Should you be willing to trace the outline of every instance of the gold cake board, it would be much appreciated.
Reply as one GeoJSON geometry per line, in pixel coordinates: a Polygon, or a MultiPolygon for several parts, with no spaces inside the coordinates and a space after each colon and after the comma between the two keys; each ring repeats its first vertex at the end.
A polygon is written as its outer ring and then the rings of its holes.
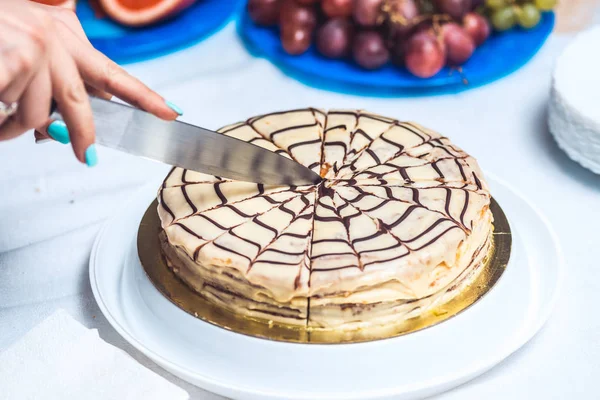
{"type": "Polygon", "coordinates": [[[261,338],[279,341],[301,343],[355,343],[389,338],[415,332],[438,324],[462,312],[483,297],[499,280],[506,268],[510,257],[512,240],[510,227],[504,212],[493,198],[490,208],[494,217],[494,225],[493,244],[480,273],[465,289],[451,300],[436,307],[417,317],[407,320],[402,323],[352,331],[343,331],[303,328],[274,324],[268,321],[250,319],[238,316],[213,304],[191,289],[168,268],[160,252],[159,234],[161,229],[156,200],[148,208],[140,224],[137,243],[140,261],[151,282],[163,295],[182,310],[204,321],[233,332],[261,338]]]}

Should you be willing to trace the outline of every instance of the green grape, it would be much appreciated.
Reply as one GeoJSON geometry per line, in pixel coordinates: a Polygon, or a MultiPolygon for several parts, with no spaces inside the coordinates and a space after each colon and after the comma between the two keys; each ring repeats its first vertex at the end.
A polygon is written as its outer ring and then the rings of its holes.
{"type": "Polygon", "coordinates": [[[534,5],[541,11],[549,11],[553,9],[557,4],[557,0],[535,0],[534,5]]]}
{"type": "Polygon", "coordinates": [[[485,3],[486,6],[491,8],[494,9],[498,9],[503,7],[506,6],[506,0],[486,0],[485,3]]]}
{"type": "Polygon", "coordinates": [[[535,27],[539,23],[541,16],[540,12],[534,5],[530,3],[526,3],[519,9],[518,16],[518,22],[520,26],[527,29],[535,27]]]}
{"type": "Polygon", "coordinates": [[[508,6],[494,11],[491,16],[491,21],[492,25],[496,30],[501,31],[505,31],[515,26],[516,20],[516,15],[514,7],[508,6]]]}

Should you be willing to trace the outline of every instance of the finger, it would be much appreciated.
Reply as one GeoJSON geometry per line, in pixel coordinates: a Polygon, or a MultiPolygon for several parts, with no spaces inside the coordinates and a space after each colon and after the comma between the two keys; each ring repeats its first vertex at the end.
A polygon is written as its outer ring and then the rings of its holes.
{"type": "MultiPolygon", "coordinates": [[[[6,122],[0,125],[0,137],[7,139],[15,137],[31,129],[42,126],[47,120],[50,107],[51,91],[51,86],[49,73],[46,61],[38,71],[31,81],[29,86],[19,100],[19,107],[17,113],[9,118],[6,122]]],[[[58,140],[64,143],[64,138],[55,138],[58,140]]]]}
{"type": "MultiPolygon", "coordinates": [[[[91,43],[86,35],[82,26],[76,15],[72,10],[58,7],[54,7],[41,4],[37,5],[52,15],[52,17],[61,22],[79,39],[83,42],[83,44],[92,47],[91,43]]],[[[86,89],[90,95],[108,100],[112,99],[112,95],[103,91],[86,84],[86,89]]]]}
{"type": "Polygon", "coordinates": [[[85,83],[85,87],[88,94],[95,97],[101,98],[105,100],[111,100],[113,96],[111,94],[104,92],[86,84],[85,83]]]}
{"type": "Polygon", "coordinates": [[[28,87],[19,101],[20,107],[18,118],[23,125],[28,129],[37,128],[44,125],[48,119],[52,95],[52,86],[50,78],[50,72],[46,61],[44,65],[33,78],[29,87],[28,87]]]}
{"type": "MultiPolygon", "coordinates": [[[[15,30],[10,36],[14,41],[9,45],[0,43],[0,101],[8,104],[18,101],[27,86],[30,82],[34,73],[39,67],[37,64],[43,61],[42,49],[35,43],[27,38],[27,36],[21,32],[15,30]]],[[[5,124],[6,116],[0,116],[0,126],[5,124]]],[[[0,29],[0,37],[5,37],[6,29],[0,29]]],[[[6,131],[2,134],[7,135],[6,131]]]]}
{"type": "MultiPolygon", "coordinates": [[[[74,61],[57,37],[53,37],[49,55],[50,69],[53,97],[68,129],[68,133],[76,156],[80,162],[90,165],[95,165],[94,126],[93,118],[88,96],[74,61]]],[[[58,129],[64,130],[64,126],[58,125],[58,129]]]]}
{"type": "MultiPolygon", "coordinates": [[[[7,105],[18,100],[20,93],[17,93],[14,86],[14,81],[18,75],[18,71],[19,67],[15,61],[18,51],[18,47],[0,47],[0,101],[3,101],[7,105]],[[13,87],[8,94],[4,92],[13,85],[13,87]]],[[[7,117],[3,115],[0,115],[0,127],[3,125],[7,117]]],[[[0,137],[4,137],[1,134],[0,137]]]]}
{"type": "Polygon", "coordinates": [[[0,100],[4,102],[13,102],[19,99],[32,78],[35,68],[34,64],[38,57],[37,53],[31,44],[25,42],[25,40],[16,40],[14,47],[6,48],[4,50],[0,49],[0,79],[2,83],[0,83],[0,100]]]}
{"type": "MultiPolygon", "coordinates": [[[[7,103],[16,102],[20,98],[36,72],[45,59],[46,47],[46,41],[45,32],[50,24],[48,18],[39,17],[33,14],[25,13],[22,18],[10,18],[11,13],[7,14],[0,14],[0,101],[7,103]],[[15,22],[14,19],[19,20],[20,24],[15,22]]],[[[19,124],[13,122],[10,129],[5,127],[6,117],[0,117],[0,124],[3,128],[1,133],[3,138],[12,137],[19,124]]],[[[22,8],[16,8],[12,11],[22,12],[22,8]]],[[[17,7],[17,3],[8,5],[10,9],[11,5],[17,7]]]]}
{"type": "Polygon", "coordinates": [[[161,118],[169,120],[175,119],[181,113],[178,108],[167,102],[163,98],[140,81],[129,74],[115,63],[91,47],[84,44],[79,40],[73,40],[73,33],[63,24],[59,23],[56,30],[65,46],[74,59],[83,78],[87,84],[102,91],[107,92],[135,106],[151,113],[161,118]]]}

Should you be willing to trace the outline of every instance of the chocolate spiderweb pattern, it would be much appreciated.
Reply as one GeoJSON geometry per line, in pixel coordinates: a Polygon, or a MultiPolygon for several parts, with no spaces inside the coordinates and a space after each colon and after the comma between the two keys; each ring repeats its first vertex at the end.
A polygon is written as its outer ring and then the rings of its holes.
{"type": "Polygon", "coordinates": [[[333,110],[326,113],[317,109],[308,108],[262,115],[222,128],[221,133],[249,142],[292,159],[320,173],[325,179],[320,185],[301,187],[271,186],[231,180],[176,168],[169,173],[159,191],[159,214],[164,232],[163,251],[177,275],[189,285],[215,303],[247,317],[318,328],[352,329],[414,316],[457,287],[469,272],[478,268],[491,245],[492,220],[489,191],[476,161],[446,138],[415,123],[404,122],[361,111],[333,110]]]}

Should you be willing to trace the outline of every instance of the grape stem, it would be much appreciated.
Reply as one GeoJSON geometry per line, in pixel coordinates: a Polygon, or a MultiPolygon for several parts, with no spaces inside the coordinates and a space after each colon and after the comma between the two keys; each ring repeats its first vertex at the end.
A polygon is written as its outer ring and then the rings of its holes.
{"type": "Polygon", "coordinates": [[[409,20],[405,16],[398,12],[390,1],[391,0],[385,0],[381,7],[382,17],[387,16],[391,22],[404,26],[412,25],[416,25],[428,20],[437,21],[443,21],[448,22],[453,20],[448,14],[423,14],[409,20]]]}
{"type": "Polygon", "coordinates": [[[432,16],[432,28],[435,36],[440,44],[443,44],[443,39],[441,27],[441,22],[447,22],[452,21],[452,19],[449,15],[445,14],[436,14],[432,16]]]}

